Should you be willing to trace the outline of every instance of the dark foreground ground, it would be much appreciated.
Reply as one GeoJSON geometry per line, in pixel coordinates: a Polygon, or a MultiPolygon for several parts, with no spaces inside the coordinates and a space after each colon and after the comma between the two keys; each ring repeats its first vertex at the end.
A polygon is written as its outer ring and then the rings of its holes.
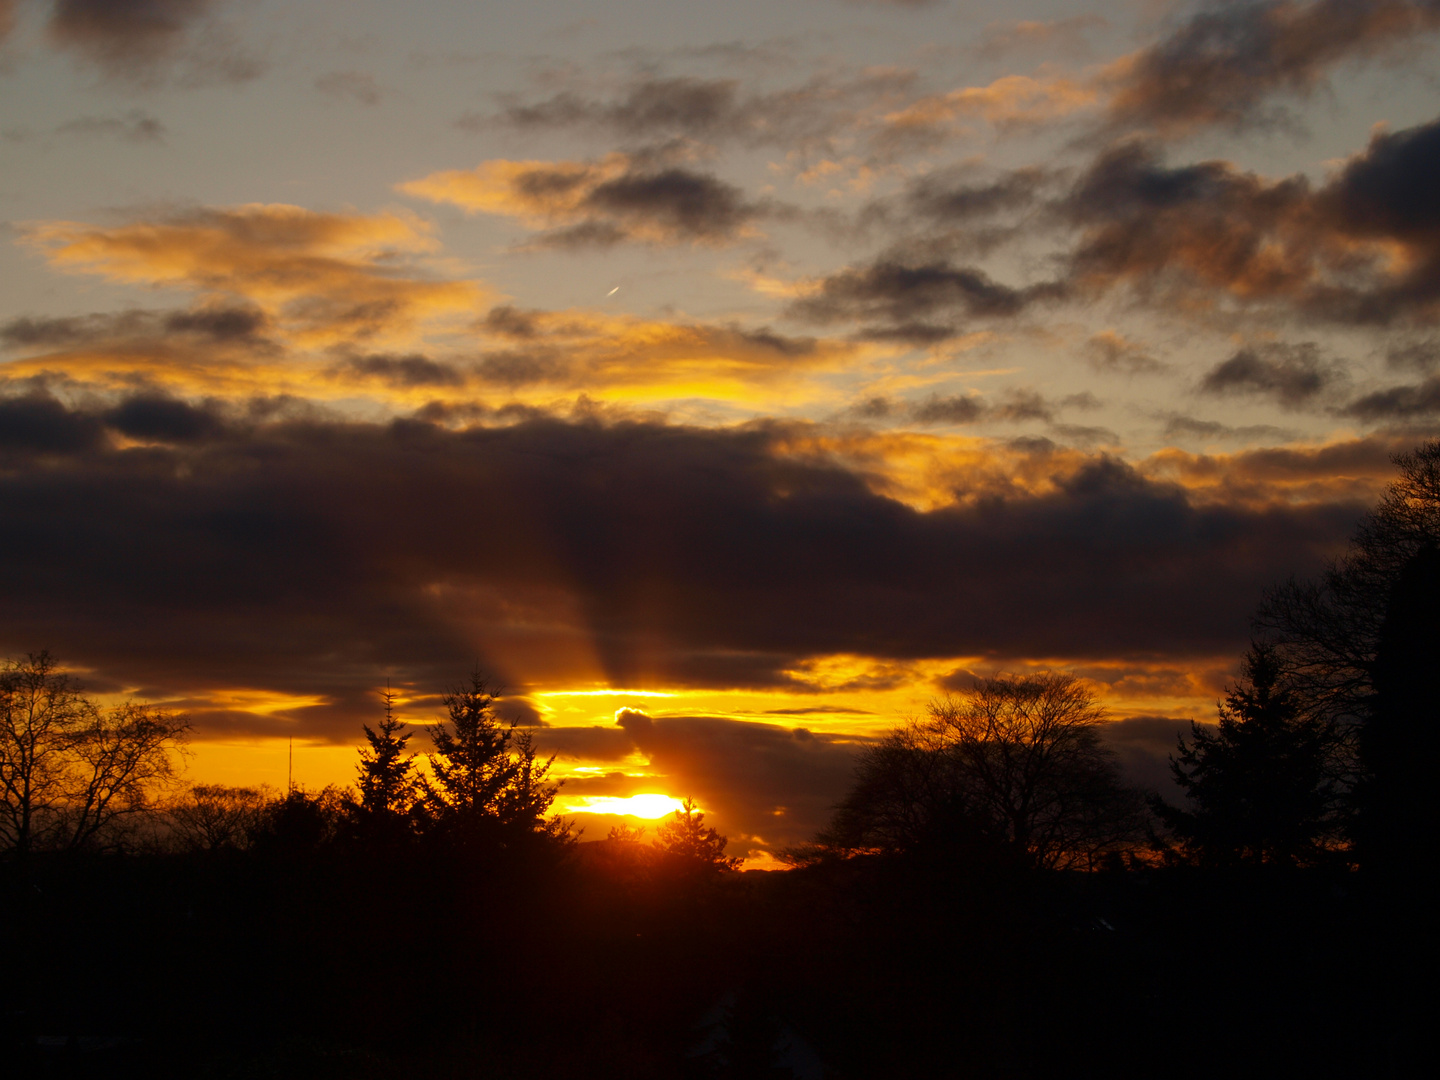
{"type": "Polygon", "coordinates": [[[1407,990],[1430,979],[1433,939],[1428,902],[1338,872],[1229,874],[1150,869],[1045,877],[953,862],[856,862],[782,873],[693,878],[672,868],[595,858],[404,853],[88,857],[1,864],[0,1072],[13,1077],[355,1078],[1016,1077],[1413,1076],[1412,1046],[1430,1027],[1429,1000],[1407,990]]]}

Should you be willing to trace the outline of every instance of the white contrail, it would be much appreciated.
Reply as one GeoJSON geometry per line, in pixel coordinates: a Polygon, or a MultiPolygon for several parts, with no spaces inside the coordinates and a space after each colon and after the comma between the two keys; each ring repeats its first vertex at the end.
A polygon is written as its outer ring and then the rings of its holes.
{"type": "Polygon", "coordinates": [[[616,286],[607,293],[607,297],[612,296],[619,290],[620,286],[616,286]]]}

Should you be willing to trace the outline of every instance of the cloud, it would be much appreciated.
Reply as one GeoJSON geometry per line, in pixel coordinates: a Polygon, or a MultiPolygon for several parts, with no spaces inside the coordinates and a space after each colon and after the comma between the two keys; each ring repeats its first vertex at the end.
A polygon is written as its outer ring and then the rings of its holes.
{"type": "Polygon", "coordinates": [[[1270,425],[1231,426],[1215,421],[1208,421],[1180,414],[1171,414],[1165,417],[1166,422],[1163,431],[1165,439],[1202,439],[1207,440],[1230,439],[1251,441],[1260,440],[1282,440],[1294,438],[1296,433],[1270,425]]]}
{"type": "Polygon", "coordinates": [[[945,397],[935,394],[909,407],[909,417],[914,423],[925,425],[938,424],[963,425],[986,421],[1026,422],[1035,420],[1053,423],[1060,408],[1094,408],[1097,403],[1091,394],[1074,395],[1057,403],[1048,400],[1033,390],[1012,390],[991,401],[977,394],[958,395],[945,397]]]}
{"type": "Polygon", "coordinates": [[[49,36],[58,47],[71,50],[98,66],[107,76],[146,85],[158,82],[179,63],[184,69],[183,82],[192,83],[247,80],[259,74],[263,65],[237,47],[227,32],[213,17],[214,10],[222,5],[216,0],[55,0],[49,24],[49,36]]]}
{"type": "Polygon", "coordinates": [[[1440,416],[1440,376],[1433,376],[1419,384],[1394,387],[1368,394],[1352,402],[1341,410],[1342,415],[1352,416],[1370,422],[1407,419],[1418,417],[1440,416]]]}
{"type": "Polygon", "coordinates": [[[400,210],[371,215],[319,213],[281,204],[253,204],[236,207],[197,209],[111,227],[63,221],[34,222],[23,227],[22,239],[61,271],[98,275],[112,282],[192,290],[214,308],[256,308],[275,331],[297,344],[314,345],[364,340],[406,340],[427,320],[455,318],[473,309],[486,294],[475,282],[431,279],[418,260],[438,247],[429,224],[400,210]]]}
{"type": "Polygon", "coordinates": [[[679,166],[651,164],[616,152],[597,162],[485,162],[474,170],[443,172],[399,185],[402,192],[435,202],[457,205],[467,210],[516,217],[535,229],[547,229],[531,245],[563,248],[612,245],[623,242],[723,244],[754,233],[753,223],[767,212],[763,206],[746,202],[740,189],[710,175],[679,166]]]}
{"type": "Polygon", "coordinates": [[[1140,295],[1195,312],[1274,306],[1327,322],[1370,325],[1433,321],[1440,313],[1440,222],[1427,185],[1440,175],[1440,120],[1398,132],[1380,132],[1318,189],[1301,176],[1272,181],[1219,161],[1174,167],[1162,164],[1153,145],[1125,140],[1102,153],[1054,210],[1082,231],[1069,259],[1071,278],[1079,288],[1106,289],[1123,284],[1140,295]]]}
{"type": "Polygon", "coordinates": [[[0,398],[0,454],[44,455],[49,454],[74,454],[96,449],[103,444],[105,437],[102,425],[97,417],[82,413],[73,413],[55,398],[44,393],[31,393],[24,396],[0,398]]]}
{"type": "Polygon", "coordinates": [[[1010,73],[982,87],[963,87],[941,94],[922,97],[884,115],[882,140],[898,140],[924,144],[964,131],[965,122],[979,119],[1002,130],[1034,126],[1051,122],[1092,106],[1098,99],[1097,91],[1087,84],[1065,77],[1038,78],[1010,73]]]}
{"type": "Polygon", "coordinates": [[[616,722],[649,759],[651,772],[666,779],[667,790],[677,797],[695,797],[711,820],[731,837],[727,853],[744,855],[764,848],[773,851],[809,840],[827,821],[831,809],[852,785],[855,755],[867,740],[722,717],[690,716],[653,717],[635,710],[622,710],[616,722]]]}
{"type": "Polygon", "coordinates": [[[1098,15],[1081,15],[1051,21],[1031,20],[991,23],[972,51],[980,59],[995,60],[1020,52],[1044,50],[1046,55],[1079,56],[1088,54],[1090,50],[1084,36],[1090,30],[1106,28],[1109,24],[1098,15]]]}
{"type": "Polygon", "coordinates": [[[1200,382],[1200,392],[1213,395],[1256,395],[1269,397],[1287,409],[1303,408],[1344,381],[1343,370],[1322,359],[1318,347],[1311,343],[1296,345],[1270,343],[1242,349],[1210,370],[1200,382]]]}
{"type": "Polygon", "coordinates": [[[1160,374],[1170,370],[1170,366],[1156,359],[1144,345],[1130,340],[1116,331],[1107,330],[1091,336],[1084,346],[1084,352],[1087,363],[1096,371],[1119,373],[1129,375],[1147,375],[1160,374]]]}
{"type": "Polygon", "coordinates": [[[1137,716],[1109,722],[1098,729],[1102,743],[1116,754],[1117,761],[1128,781],[1150,792],[1158,793],[1171,802],[1179,802],[1184,794],[1175,783],[1169,767],[1169,757],[1178,753],[1177,739],[1183,736],[1187,743],[1192,742],[1191,720],[1158,716],[1137,716]]]}
{"type": "Polygon", "coordinates": [[[19,0],[0,0],[0,44],[4,41],[13,28],[15,20],[15,10],[19,0]]]}
{"type": "Polygon", "coordinates": [[[978,268],[941,262],[910,263],[894,258],[882,258],[867,265],[848,268],[813,282],[805,294],[789,305],[789,316],[810,323],[831,324],[843,322],[862,322],[861,337],[923,344],[960,336],[974,319],[1013,318],[1035,303],[1064,296],[1063,284],[1045,283],[1017,288],[998,283],[978,268]]]}
{"type": "Polygon", "coordinates": [[[462,386],[466,381],[465,375],[452,364],[438,362],[420,354],[398,355],[374,354],[348,358],[337,370],[364,377],[372,377],[397,387],[433,387],[462,386]]]}
{"type": "Polygon", "coordinates": [[[816,76],[804,83],[777,91],[745,93],[739,80],[680,77],[644,77],[631,82],[608,100],[567,89],[533,104],[510,100],[493,116],[470,114],[458,121],[462,128],[479,131],[498,126],[529,132],[557,128],[603,131],[650,147],[677,140],[707,143],[735,142],[751,146],[776,146],[805,155],[832,155],[839,140],[872,123],[874,110],[900,105],[915,80],[912,73],[894,69],[871,69],[849,77],[816,76]]]}
{"type": "MultiPolygon", "coordinates": [[[[1306,503],[1284,479],[1268,501],[1258,459],[1245,458],[1250,502],[1197,495],[1101,456],[1034,446],[953,469],[950,501],[922,511],[878,493],[875,462],[854,467],[823,453],[813,428],[772,423],[718,430],[627,420],[517,416],[491,427],[449,430],[413,419],[381,424],[328,419],[304,410],[166,399],[153,391],[73,407],[34,392],[4,399],[0,410],[0,653],[46,646],[100,677],[152,688],[156,697],[215,698],[244,687],[253,696],[313,702],[287,710],[296,735],[350,740],[374,702],[356,705],[385,676],[432,694],[478,661],[520,695],[533,685],[767,687],[815,699],[860,676],[826,676],[816,657],[871,657],[866,679],[905,680],[912,659],[956,656],[1210,656],[1243,648],[1247,616],[1265,586],[1324,564],[1367,503],[1342,496],[1306,503]]],[[[1166,466],[1199,490],[1243,466],[1193,458],[1166,466]]],[[[1301,457],[1263,466],[1302,475],[1301,457]]]]}
{"type": "Polygon", "coordinates": [[[907,209],[913,214],[932,221],[949,224],[990,217],[1010,211],[1027,211],[1039,203],[1042,192],[1054,179],[1049,171],[1038,167],[1024,167],[1012,170],[993,180],[976,184],[970,178],[971,169],[939,170],[926,174],[909,185],[904,196],[907,209]]]}
{"type": "Polygon", "coordinates": [[[1305,98],[1324,86],[1329,72],[1342,62],[1385,57],[1403,50],[1415,36],[1440,27],[1440,9],[1428,0],[1317,0],[1311,3],[1277,0],[1271,2],[1207,5],[1156,44],[1114,62],[1098,80],[1113,93],[1108,108],[1112,124],[1146,126],[1170,137],[1208,126],[1243,127],[1274,122],[1278,114],[1265,101],[1277,92],[1305,98]]]}
{"type": "Polygon", "coordinates": [[[382,96],[379,86],[373,76],[362,72],[346,71],[337,71],[324,74],[315,80],[315,88],[323,93],[339,98],[347,98],[367,106],[374,106],[380,103],[382,96]]]}
{"type": "Polygon", "coordinates": [[[80,345],[103,345],[132,339],[176,335],[190,336],[209,342],[245,341],[260,346],[269,322],[261,311],[246,307],[203,307],[167,313],[134,309],[116,314],[40,318],[20,316],[0,326],[0,340],[6,347],[30,350],[58,348],[80,345]]]}
{"type": "Polygon", "coordinates": [[[1424,373],[1440,368],[1440,339],[1431,339],[1394,344],[1387,350],[1386,363],[1391,369],[1410,370],[1424,373]]]}
{"type": "Polygon", "coordinates": [[[86,137],[113,137],[133,143],[163,142],[166,130],[159,119],[141,110],[133,109],[120,116],[102,117],[85,116],[60,124],[56,129],[56,134],[86,137]]]}
{"type": "Polygon", "coordinates": [[[194,407],[187,402],[159,393],[142,393],[128,398],[103,414],[106,424],[121,433],[132,438],[182,444],[202,441],[220,434],[226,424],[215,408],[194,407]]]}

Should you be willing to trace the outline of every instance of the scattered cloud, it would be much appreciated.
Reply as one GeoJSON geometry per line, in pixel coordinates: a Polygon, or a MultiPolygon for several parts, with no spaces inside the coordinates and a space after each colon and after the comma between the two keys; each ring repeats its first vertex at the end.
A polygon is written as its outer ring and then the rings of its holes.
{"type": "Polygon", "coordinates": [[[1043,283],[1017,288],[993,281],[982,269],[943,262],[908,263],[899,259],[882,258],[867,265],[848,268],[810,283],[807,292],[788,306],[790,317],[806,322],[824,324],[854,322],[863,324],[858,334],[865,338],[921,344],[943,341],[963,334],[976,319],[1013,318],[1035,303],[1063,298],[1066,289],[1059,283],[1043,283]]]}
{"type": "Polygon", "coordinates": [[[1272,181],[1219,161],[1173,167],[1162,163],[1153,145],[1125,140],[1102,153],[1055,209],[1082,231],[1070,258],[1071,277],[1079,288],[1104,289],[1123,284],[1142,297],[1170,301],[1178,309],[1201,313],[1227,305],[1237,311],[1269,304],[1327,322],[1377,325],[1433,321],[1440,313],[1440,230],[1427,184],[1440,171],[1440,120],[1397,132],[1380,132],[1318,189],[1301,176],[1272,181]]]}
{"type": "Polygon", "coordinates": [[[1090,337],[1083,349],[1087,363],[1097,372],[1110,372],[1128,375],[1147,375],[1160,374],[1170,370],[1170,366],[1155,358],[1147,347],[1126,337],[1115,330],[1105,330],[1090,337]]]}
{"type": "Polygon", "coordinates": [[[1267,343],[1242,349],[1210,370],[1200,382],[1200,392],[1212,395],[1255,395],[1267,397],[1288,409],[1302,408],[1318,401],[1329,391],[1346,382],[1342,368],[1323,358],[1318,347],[1311,343],[1297,345],[1267,343]]]}
{"type": "Polygon", "coordinates": [[[242,51],[214,14],[223,5],[222,0],[55,0],[49,23],[49,37],[60,48],[70,50],[95,65],[108,77],[143,85],[155,85],[173,75],[190,84],[242,81],[256,77],[264,67],[256,58],[242,51]]]}
{"type": "Polygon", "coordinates": [[[972,51],[980,59],[997,60],[1019,53],[1043,50],[1048,54],[1074,58],[1089,55],[1090,47],[1085,36],[1089,31],[1104,29],[1109,25],[1105,19],[1097,15],[1088,14],[1053,20],[1026,20],[990,23],[972,51]]]}
{"type": "Polygon", "coordinates": [[[317,90],[337,98],[346,98],[367,106],[377,106],[382,99],[381,89],[373,76],[367,73],[351,71],[332,71],[317,78],[314,85],[317,90]]]}
{"type": "Polygon", "coordinates": [[[253,204],[240,207],[190,210],[112,227],[62,221],[33,222],[24,227],[23,239],[60,271],[97,275],[114,282],[193,290],[216,308],[241,307],[257,309],[276,331],[303,345],[408,338],[428,319],[458,317],[474,309],[486,292],[474,282],[439,279],[426,274],[418,259],[438,247],[428,223],[401,210],[371,215],[318,213],[287,205],[253,204]]]}
{"type": "Polygon", "coordinates": [[[1214,126],[1238,128],[1275,123],[1284,117],[1269,102],[1277,92],[1305,99],[1325,86],[1330,72],[1341,63],[1393,56],[1408,46],[1415,36],[1440,28],[1440,9],[1428,0],[1263,0],[1259,2],[1207,5],[1156,43],[1112,63],[1097,81],[1112,92],[1108,108],[1110,120],[1114,125],[1147,127],[1167,136],[1184,135],[1199,128],[1214,126]]]}
{"type": "Polygon", "coordinates": [[[1364,395],[1342,409],[1342,414],[1371,422],[1406,420],[1419,417],[1440,417],[1440,376],[1433,376],[1419,384],[1394,387],[1364,395]]]}
{"type": "Polygon", "coordinates": [[[532,228],[543,230],[532,246],[563,248],[612,245],[620,242],[722,244],[755,233],[754,223],[767,212],[764,206],[746,201],[739,187],[687,167],[652,163],[616,152],[595,162],[490,161],[473,170],[443,172],[399,185],[402,192],[432,201],[460,206],[466,210],[516,217],[532,228]]]}

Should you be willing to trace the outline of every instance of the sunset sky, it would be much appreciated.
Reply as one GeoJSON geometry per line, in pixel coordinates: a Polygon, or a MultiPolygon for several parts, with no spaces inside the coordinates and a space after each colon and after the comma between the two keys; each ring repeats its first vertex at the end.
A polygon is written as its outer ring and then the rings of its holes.
{"type": "MultiPolygon", "coordinates": [[[[1389,457],[1440,431],[1440,0],[1228,4],[783,0],[379,4],[364,0],[0,0],[0,655],[50,649],[96,694],[137,694],[194,718],[192,780],[284,786],[291,739],[297,780],[311,786],[353,780],[354,749],[388,679],[415,725],[438,718],[439,695],[479,664],[566,779],[559,807],[639,794],[692,796],[753,866],[814,832],[847,784],[857,747],[977,675],[1060,667],[1087,678],[1117,720],[1107,734],[1136,779],[1157,783],[1181,721],[1212,718],[1266,586],[1322,566],[1394,475],[1389,457]]],[[[615,818],[579,816],[593,839],[615,818]]]]}

